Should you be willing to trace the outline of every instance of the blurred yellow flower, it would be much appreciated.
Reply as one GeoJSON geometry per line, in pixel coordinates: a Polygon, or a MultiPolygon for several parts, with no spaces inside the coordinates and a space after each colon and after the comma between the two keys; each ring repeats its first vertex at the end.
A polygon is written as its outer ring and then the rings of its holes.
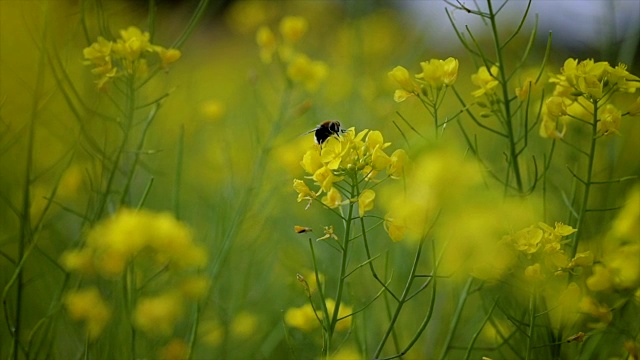
{"type": "Polygon", "coordinates": [[[586,286],[592,291],[602,291],[610,289],[612,285],[612,280],[610,272],[608,268],[600,264],[595,264],[592,269],[593,273],[586,281],[586,286]]]}
{"type": "Polygon", "coordinates": [[[389,213],[384,216],[384,223],[383,225],[385,230],[388,234],[391,239],[395,242],[402,240],[405,236],[406,229],[406,225],[400,222],[389,213]]]}
{"type": "Polygon", "coordinates": [[[210,346],[215,346],[219,345],[222,341],[225,334],[224,329],[221,325],[214,321],[208,320],[204,320],[198,328],[199,332],[199,338],[201,338],[204,343],[210,346]]]}
{"type": "Polygon", "coordinates": [[[150,335],[163,336],[167,336],[173,333],[174,328],[183,315],[183,300],[177,293],[169,292],[153,297],[146,297],[140,298],[134,310],[132,320],[135,326],[139,329],[150,335]]]}
{"type": "Polygon", "coordinates": [[[374,206],[374,200],[376,195],[374,191],[370,189],[367,189],[362,192],[358,198],[358,206],[359,216],[362,217],[364,216],[366,212],[372,210],[374,206]]]}
{"type": "Polygon", "coordinates": [[[94,254],[93,249],[85,247],[81,249],[67,251],[62,254],[60,261],[61,265],[68,271],[73,272],[78,272],[86,275],[90,275],[95,273],[95,269],[93,259],[94,254]]]}
{"type": "Polygon", "coordinates": [[[63,299],[64,304],[71,319],[78,321],[84,321],[89,339],[94,340],[100,335],[111,317],[111,311],[103,299],[99,291],[96,287],[87,287],[89,288],[80,289],[69,292],[63,299]]]}
{"type": "Polygon", "coordinates": [[[128,263],[145,250],[151,250],[144,255],[151,257],[156,264],[161,265],[169,264],[176,269],[191,267],[203,267],[207,261],[207,255],[204,248],[194,243],[192,234],[189,228],[177,220],[170,213],[156,213],[144,210],[121,209],[112,217],[97,223],[88,233],[85,247],[79,250],[71,250],[62,255],[62,263],[68,270],[88,272],[93,266],[102,276],[110,278],[120,276],[128,263]]]}
{"type": "MultiPolygon", "coordinates": [[[[352,320],[352,316],[344,317],[350,315],[354,310],[350,307],[343,303],[342,302],[338,311],[338,319],[345,317],[344,319],[338,321],[335,328],[338,331],[345,331],[351,329],[352,320]]],[[[333,316],[334,311],[336,306],[335,300],[331,298],[326,298],[326,305],[329,315],[329,316],[333,316]]]]}
{"type": "Polygon", "coordinates": [[[206,295],[209,289],[210,285],[210,281],[207,277],[203,276],[192,276],[188,277],[181,281],[180,286],[180,291],[183,297],[190,300],[198,300],[202,299],[204,295],[206,295]]]}
{"type": "Polygon", "coordinates": [[[545,277],[541,270],[541,266],[538,262],[534,264],[526,267],[524,271],[524,274],[525,278],[532,282],[537,282],[543,280],[544,280],[545,277]]]}
{"type": "Polygon", "coordinates": [[[152,45],[151,47],[159,56],[161,60],[161,66],[163,69],[167,69],[169,65],[175,62],[181,58],[182,54],[180,50],[172,48],[168,49],[158,45],[152,45]]]}
{"type": "Polygon", "coordinates": [[[224,103],[218,100],[212,99],[201,104],[200,109],[201,113],[209,120],[218,120],[223,117],[226,111],[226,107],[224,103]]]}
{"type": "Polygon", "coordinates": [[[145,32],[134,26],[130,26],[119,31],[120,37],[114,43],[98,36],[98,40],[82,51],[85,58],[90,61],[86,64],[94,63],[97,66],[91,72],[101,77],[96,81],[99,89],[104,87],[108,81],[112,80],[121,74],[126,74],[136,76],[142,76],[148,74],[148,66],[146,54],[156,53],[160,59],[159,66],[165,69],[172,63],[178,60],[181,56],[181,51],[172,48],[168,49],[161,46],[150,43],[150,36],[149,32],[145,32]]]}
{"type": "Polygon", "coordinates": [[[273,55],[277,48],[277,41],[274,34],[269,27],[265,26],[261,26],[256,33],[256,41],[259,47],[260,51],[260,57],[263,62],[268,64],[272,62],[273,55]]]}
{"type": "Polygon", "coordinates": [[[230,331],[231,335],[238,339],[246,339],[250,338],[255,335],[258,328],[259,322],[255,315],[247,311],[243,311],[236,315],[232,321],[230,327],[230,331]]]}
{"type": "Polygon", "coordinates": [[[308,303],[300,307],[289,308],[285,313],[284,318],[285,323],[289,326],[306,332],[310,332],[319,326],[319,322],[316,317],[312,305],[308,303]]]}
{"type": "Polygon", "coordinates": [[[613,133],[619,134],[619,131],[622,114],[616,107],[611,104],[606,104],[604,108],[599,112],[599,120],[597,126],[598,133],[602,135],[609,135],[613,133]]]}
{"type": "Polygon", "coordinates": [[[567,105],[564,98],[557,96],[552,96],[545,101],[545,105],[547,110],[547,112],[550,116],[557,117],[567,115],[566,107],[567,105]]]}
{"type": "Polygon", "coordinates": [[[287,16],[281,20],[279,27],[282,36],[284,40],[292,43],[296,42],[303,37],[306,32],[308,28],[308,22],[305,17],[299,16],[287,16]]]}
{"type": "Polygon", "coordinates": [[[499,69],[495,65],[491,67],[490,71],[484,66],[479,68],[478,72],[472,75],[471,79],[474,84],[480,87],[480,89],[473,91],[472,94],[473,96],[478,97],[487,94],[492,94],[499,83],[497,79],[499,69]]]}
{"type": "Polygon", "coordinates": [[[398,149],[391,154],[390,158],[390,162],[388,167],[387,172],[392,178],[398,179],[404,177],[405,168],[408,164],[409,158],[405,151],[402,149],[398,149]]]}
{"type": "Polygon", "coordinates": [[[287,66],[286,72],[289,79],[295,83],[301,83],[307,91],[313,92],[318,88],[320,84],[328,75],[328,67],[324,62],[318,61],[313,61],[307,56],[303,54],[296,54],[287,66]]]}
{"type": "Polygon", "coordinates": [[[581,312],[585,313],[599,320],[599,323],[590,323],[589,326],[593,328],[602,328],[609,324],[613,319],[613,314],[610,308],[597,302],[596,300],[588,296],[582,298],[579,304],[579,308],[581,312]]]}
{"type": "Polygon", "coordinates": [[[184,340],[177,338],[172,338],[166,345],[159,349],[158,354],[159,359],[166,360],[181,360],[189,358],[189,349],[188,345],[184,340]]]}
{"type": "Polygon", "coordinates": [[[523,252],[529,254],[536,252],[539,248],[544,234],[542,230],[534,226],[530,226],[515,233],[515,234],[505,237],[511,241],[515,249],[523,252]]]}

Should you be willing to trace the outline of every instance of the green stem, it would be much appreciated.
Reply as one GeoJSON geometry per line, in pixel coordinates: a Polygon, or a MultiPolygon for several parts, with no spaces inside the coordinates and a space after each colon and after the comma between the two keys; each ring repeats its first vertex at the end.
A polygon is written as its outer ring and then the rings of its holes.
{"type": "Polygon", "coordinates": [[[356,203],[350,203],[349,206],[347,218],[345,222],[344,240],[343,245],[338,286],[336,293],[335,306],[333,310],[332,318],[328,329],[329,335],[329,341],[333,335],[338,319],[338,315],[341,304],[347,270],[347,266],[349,257],[349,246],[351,234],[351,227],[353,216],[353,211],[356,203]]]}
{"type": "Polygon", "coordinates": [[[598,112],[598,100],[592,100],[593,108],[593,120],[591,124],[592,130],[591,136],[586,178],[584,180],[584,191],[581,203],[580,212],[577,221],[576,228],[577,230],[574,236],[572,244],[570,257],[573,258],[577,252],[579,241],[584,232],[583,228],[585,216],[588,209],[588,205],[590,193],[590,189],[593,182],[592,181],[593,169],[595,157],[597,136],[598,112]]]}
{"type": "Polygon", "coordinates": [[[534,330],[535,322],[535,318],[536,296],[536,291],[534,290],[530,297],[529,306],[529,327],[527,337],[527,347],[525,360],[531,359],[531,352],[533,345],[534,330]]]}
{"type": "MultiPolygon", "coordinates": [[[[378,346],[374,355],[375,360],[379,357],[389,336],[395,331],[395,325],[399,317],[404,305],[410,297],[410,291],[416,276],[417,269],[423,246],[427,237],[425,234],[421,239],[417,249],[413,264],[402,294],[401,295],[397,306],[389,325],[378,346]]],[[[421,330],[417,335],[403,351],[403,352],[397,356],[403,356],[411,347],[414,344],[421,332],[421,330]]],[[[423,328],[421,325],[422,331],[427,324],[423,328]]]]}
{"type": "Polygon", "coordinates": [[[508,83],[508,78],[505,71],[505,65],[503,58],[501,46],[496,21],[496,17],[492,5],[491,0],[487,0],[490,21],[496,49],[496,54],[502,91],[503,104],[505,113],[505,123],[508,137],[510,158],[513,173],[515,178],[519,194],[524,194],[523,184],[521,172],[518,162],[518,153],[514,133],[512,117],[510,105],[508,83]]]}
{"type": "Polygon", "coordinates": [[[451,324],[450,328],[444,343],[439,359],[445,359],[448,352],[456,330],[460,320],[462,312],[469,294],[470,289],[474,278],[470,276],[467,281],[460,296],[451,324]]]}

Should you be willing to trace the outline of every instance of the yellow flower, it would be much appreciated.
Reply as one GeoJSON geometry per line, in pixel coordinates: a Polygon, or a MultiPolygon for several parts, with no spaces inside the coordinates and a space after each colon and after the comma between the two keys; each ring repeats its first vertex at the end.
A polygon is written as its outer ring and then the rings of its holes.
{"type": "Polygon", "coordinates": [[[541,266],[538,262],[536,264],[526,267],[524,273],[526,279],[533,282],[544,280],[545,277],[541,270],[541,266]]]}
{"type": "Polygon", "coordinates": [[[151,249],[155,262],[161,265],[170,264],[178,268],[193,267],[203,267],[207,261],[207,255],[204,249],[193,242],[191,230],[168,213],[155,213],[144,210],[121,209],[112,217],[100,222],[90,230],[87,236],[87,246],[94,252],[94,265],[104,277],[115,277],[120,275],[124,270],[128,262],[144,249],[151,249]]]}
{"type": "Polygon", "coordinates": [[[581,312],[588,314],[595,318],[599,320],[599,323],[590,323],[589,326],[595,328],[603,328],[613,320],[613,315],[610,309],[606,306],[600,304],[595,300],[589,296],[585,296],[579,303],[579,308],[581,312]]]}
{"type": "Polygon", "coordinates": [[[180,59],[182,54],[180,50],[172,48],[167,49],[161,46],[157,45],[152,45],[152,49],[158,54],[161,60],[161,67],[165,69],[171,64],[175,62],[180,59]]]}
{"type": "Polygon", "coordinates": [[[389,78],[397,83],[401,88],[396,90],[394,94],[394,101],[398,102],[402,102],[407,98],[416,94],[419,89],[418,88],[411,78],[407,69],[401,66],[398,66],[388,73],[389,78]]]}
{"type": "Polygon", "coordinates": [[[551,116],[558,117],[562,116],[567,115],[566,104],[564,99],[558,96],[553,96],[545,101],[545,105],[548,113],[551,116]]]}
{"type": "Polygon", "coordinates": [[[260,57],[263,62],[268,64],[272,62],[273,55],[277,48],[277,42],[275,36],[271,30],[271,29],[266,26],[261,26],[256,33],[256,41],[260,49],[260,57]]]}
{"type": "Polygon", "coordinates": [[[139,329],[151,335],[167,336],[172,333],[178,321],[182,318],[183,310],[183,303],[182,298],[175,293],[167,293],[152,297],[140,298],[133,313],[133,323],[139,329]]]}
{"type": "Polygon", "coordinates": [[[302,83],[306,90],[311,92],[316,90],[320,84],[326,77],[328,73],[328,67],[324,62],[318,61],[313,61],[303,54],[296,54],[288,64],[286,72],[289,79],[295,83],[302,83]]]}
{"type": "Polygon", "coordinates": [[[294,43],[304,36],[307,30],[308,26],[308,22],[304,17],[298,16],[287,16],[281,20],[280,25],[280,32],[285,40],[289,42],[294,43]]]}
{"type": "Polygon", "coordinates": [[[339,240],[339,239],[336,234],[335,236],[334,228],[331,224],[331,226],[324,226],[323,231],[325,235],[315,240],[323,240],[330,239],[339,240]]]}
{"type": "Polygon", "coordinates": [[[400,86],[404,90],[411,93],[416,91],[417,87],[412,80],[407,69],[401,66],[398,66],[388,73],[388,76],[400,86]]]}
{"type": "Polygon", "coordinates": [[[535,80],[535,77],[531,76],[527,76],[522,82],[521,86],[516,88],[515,91],[516,95],[520,101],[525,101],[529,98],[531,93],[538,89],[537,88],[535,80]]]}
{"type": "Polygon", "coordinates": [[[612,287],[612,282],[611,275],[608,269],[604,266],[600,264],[593,265],[593,273],[586,281],[587,287],[592,291],[602,291],[607,290],[612,287]]]}
{"type": "Polygon", "coordinates": [[[598,133],[605,135],[609,135],[612,133],[619,134],[618,130],[620,127],[621,116],[621,112],[612,105],[607,103],[604,108],[599,114],[600,116],[597,126],[598,133]]]}
{"type": "Polygon", "coordinates": [[[613,253],[606,258],[606,265],[610,270],[611,278],[616,289],[632,289],[636,287],[640,287],[640,246],[639,242],[634,244],[626,244],[621,246],[613,253]]]}
{"type": "Polygon", "coordinates": [[[372,210],[374,206],[374,200],[376,195],[374,191],[370,189],[367,189],[362,192],[358,198],[358,204],[359,216],[362,217],[364,216],[366,212],[372,210]]]}
{"type": "MultiPolygon", "coordinates": [[[[352,315],[338,321],[335,328],[338,331],[342,331],[349,330],[351,327],[352,319],[352,315]]],[[[346,316],[351,314],[353,312],[352,308],[342,303],[338,311],[338,320],[346,316]]],[[[333,314],[336,305],[335,300],[331,298],[327,298],[325,303],[330,317],[334,315],[333,314]]]]}
{"type": "Polygon", "coordinates": [[[300,307],[290,308],[285,312],[284,319],[285,323],[289,326],[307,332],[313,330],[319,326],[319,323],[314,312],[313,308],[310,304],[306,304],[300,307]]]}
{"type": "Polygon", "coordinates": [[[301,202],[303,200],[311,200],[316,197],[316,194],[310,190],[308,186],[304,183],[304,181],[298,179],[294,179],[293,183],[293,187],[294,189],[298,194],[297,202],[301,202]]]}
{"type": "Polygon", "coordinates": [[[519,231],[512,235],[508,237],[514,245],[515,249],[523,252],[529,254],[536,252],[539,248],[543,237],[543,231],[537,227],[531,226],[519,231]]]}
{"type": "Polygon", "coordinates": [[[440,88],[444,85],[450,86],[454,84],[457,78],[459,64],[457,59],[450,57],[446,60],[432,59],[427,62],[421,62],[420,65],[423,71],[422,73],[416,75],[416,78],[424,80],[427,84],[436,88],[440,88]]]}
{"type": "Polygon", "coordinates": [[[498,74],[499,70],[497,66],[493,65],[489,71],[484,65],[479,69],[477,73],[472,75],[471,79],[474,84],[481,88],[471,93],[473,96],[477,97],[481,96],[485,94],[492,94],[499,83],[497,79],[498,74]]]}
{"type": "Polygon", "coordinates": [[[405,238],[406,227],[403,222],[401,222],[396,218],[389,213],[384,216],[384,223],[383,225],[385,230],[388,234],[392,241],[397,242],[405,238]]]}
{"type": "Polygon", "coordinates": [[[243,311],[234,317],[230,327],[230,333],[235,337],[241,339],[246,339],[255,336],[258,326],[259,322],[255,315],[245,311],[243,311]]]}
{"type": "Polygon", "coordinates": [[[85,274],[95,274],[95,269],[93,261],[93,249],[89,248],[82,248],[84,249],[66,251],[62,256],[60,261],[63,267],[68,271],[76,271],[85,274]]]}
{"type": "MultiPolygon", "coordinates": [[[[333,170],[338,169],[343,159],[342,158],[349,146],[343,146],[343,141],[339,140],[334,137],[332,137],[326,140],[322,148],[320,157],[321,161],[328,169],[333,170]]],[[[344,145],[347,145],[347,141],[344,141],[344,145]]]]}
{"type": "Polygon", "coordinates": [[[206,295],[208,290],[210,286],[210,282],[208,278],[204,276],[193,276],[185,279],[181,282],[180,287],[181,294],[187,299],[193,300],[197,300],[201,299],[206,295]]]}
{"type": "Polygon", "coordinates": [[[144,51],[149,52],[154,51],[149,42],[150,36],[149,32],[143,32],[138,28],[134,26],[131,26],[126,29],[120,31],[121,38],[117,40],[112,49],[115,55],[126,60],[126,69],[129,73],[133,73],[133,62],[137,60],[144,51]]]}
{"type": "Polygon", "coordinates": [[[585,252],[577,253],[574,258],[575,259],[572,259],[568,266],[569,269],[579,266],[589,266],[593,263],[594,259],[593,252],[592,254],[590,250],[585,252]]]}
{"type": "Polygon", "coordinates": [[[457,79],[459,63],[457,59],[450,57],[444,60],[444,69],[443,80],[445,85],[450,86],[454,84],[457,79]]]}
{"type": "Polygon", "coordinates": [[[327,193],[327,195],[322,198],[322,203],[331,208],[335,208],[341,205],[342,203],[342,197],[340,193],[340,192],[333,187],[331,187],[331,188],[327,193]]]}
{"type": "Polygon", "coordinates": [[[315,149],[310,149],[312,150],[307,151],[303,157],[302,163],[300,163],[304,170],[309,174],[313,174],[324,166],[319,152],[315,149]]]}
{"type": "Polygon", "coordinates": [[[225,104],[218,100],[213,99],[206,101],[200,106],[200,113],[210,120],[218,120],[224,116],[226,109],[225,104]]]}
{"type": "Polygon", "coordinates": [[[390,157],[390,161],[389,165],[387,169],[387,173],[393,178],[397,179],[403,177],[405,169],[409,159],[407,153],[403,149],[399,149],[394,151],[390,157]]]}
{"type": "Polygon", "coordinates": [[[67,294],[63,300],[68,313],[73,320],[80,321],[85,321],[87,332],[89,339],[93,340],[99,337],[111,316],[111,311],[103,299],[98,289],[93,287],[76,290],[67,294]]]}

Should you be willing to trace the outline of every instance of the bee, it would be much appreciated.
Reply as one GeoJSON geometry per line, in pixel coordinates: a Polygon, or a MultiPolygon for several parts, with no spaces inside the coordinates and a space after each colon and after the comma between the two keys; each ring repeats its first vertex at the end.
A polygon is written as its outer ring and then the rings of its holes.
{"type": "Polygon", "coordinates": [[[314,133],[315,141],[317,144],[321,145],[333,135],[339,135],[345,131],[341,129],[341,125],[339,121],[329,120],[323,122],[311,130],[304,134],[314,133]]]}

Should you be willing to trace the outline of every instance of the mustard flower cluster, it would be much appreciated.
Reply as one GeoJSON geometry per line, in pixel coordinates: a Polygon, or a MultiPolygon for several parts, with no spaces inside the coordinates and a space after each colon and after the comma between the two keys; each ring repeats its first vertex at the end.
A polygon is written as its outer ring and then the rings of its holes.
{"type": "Polygon", "coordinates": [[[548,277],[560,275],[567,272],[572,272],[575,268],[590,266],[593,262],[594,258],[592,253],[588,251],[576,254],[573,259],[569,259],[563,248],[568,241],[566,237],[576,232],[576,229],[561,223],[556,223],[553,227],[541,222],[505,236],[500,241],[525,257],[525,264],[527,265],[522,274],[524,278],[534,283],[543,280],[548,277]]]}
{"type": "MultiPolygon", "coordinates": [[[[321,200],[323,204],[330,208],[335,208],[343,204],[343,194],[335,184],[348,178],[352,185],[358,176],[368,181],[373,181],[380,172],[386,172],[387,177],[396,178],[402,177],[409,158],[404,150],[399,149],[388,155],[384,150],[391,144],[384,142],[383,135],[378,131],[364,130],[356,134],[355,128],[350,128],[341,136],[335,136],[330,138],[320,146],[307,151],[300,164],[319,189],[313,192],[303,180],[294,179],[293,184],[294,189],[298,194],[298,203],[306,199],[310,203],[324,193],[325,195],[321,200]]],[[[373,209],[376,193],[371,189],[365,189],[356,193],[357,199],[346,199],[358,203],[359,217],[363,216],[369,211],[373,209]]]]}
{"type": "Polygon", "coordinates": [[[433,95],[446,86],[452,86],[457,79],[459,62],[454,58],[450,57],[445,60],[433,59],[420,63],[422,72],[411,77],[408,70],[402,66],[398,66],[388,73],[388,76],[401,87],[394,92],[394,99],[397,102],[401,102],[412,96],[423,96],[430,100],[435,99],[433,95]]]}
{"type": "Polygon", "coordinates": [[[555,85],[553,96],[547,99],[543,106],[542,120],[540,128],[540,136],[551,138],[563,138],[567,129],[567,123],[572,119],[580,120],[593,123],[594,112],[597,112],[597,131],[599,135],[608,135],[618,133],[622,117],[626,115],[636,116],[640,111],[640,98],[624,113],[608,102],[615,93],[634,93],[640,86],[640,78],[627,72],[626,65],[621,63],[615,67],[610,66],[608,62],[595,62],[591,59],[582,61],[570,58],[565,61],[560,74],[552,75],[549,81],[555,85]]]}
{"type": "MultiPolygon", "coordinates": [[[[135,263],[135,276],[143,281],[152,278],[162,271],[168,272],[173,281],[163,283],[157,294],[139,298],[135,305],[131,321],[138,329],[153,335],[169,336],[178,321],[182,319],[185,301],[200,299],[207,291],[209,286],[208,280],[202,276],[192,275],[186,270],[205,267],[207,260],[207,255],[204,248],[194,243],[191,231],[169,213],[156,213],[144,210],[122,209],[112,217],[97,224],[88,232],[85,246],[79,249],[67,251],[62,255],[61,264],[68,271],[94,278],[99,277],[112,281],[120,279],[127,269],[133,269],[129,265],[135,263]]],[[[98,336],[110,316],[110,311],[96,288],[87,288],[69,292],[64,303],[72,319],[86,320],[89,337],[94,338],[98,336]]]]}
{"type": "Polygon", "coordinates": [[[296,16],[288,16],[281,20],[279,26],[280,39],[278,39],[272,30],[267,26],[263,26],[258,29],[256,35],[256,41],[260,49],[260,57],[263,62],[267,64],[271,63],[275,55],[284,63],[286,70],[286,75],[290,81],[301,84],[307,91],[315,91],[328,74],[328,67],[324,62],[310,59],[306,54],[300,52],[295,49],[295,44],[299,42],[308,30],[308,22],[304,17],[296,16]]]}
{"type": "Polygon", "coordinates": [[[143,76],[148,73],[149,66],[148,62],[152,54],[158,58],[160,62],[159,66],[165,69],[172,63],[178,60],[181,56],[181,52],[176,49],[163,47],[149,42],[150,34],[130,25],[127,29],[120,30],[120,38],[111,41],[99,36],[98,40],[82,51],[87,65],[96,65],[91,71],[100,78],[95,82],[100,90],[110,81],[120,76],[143,76]]]}

